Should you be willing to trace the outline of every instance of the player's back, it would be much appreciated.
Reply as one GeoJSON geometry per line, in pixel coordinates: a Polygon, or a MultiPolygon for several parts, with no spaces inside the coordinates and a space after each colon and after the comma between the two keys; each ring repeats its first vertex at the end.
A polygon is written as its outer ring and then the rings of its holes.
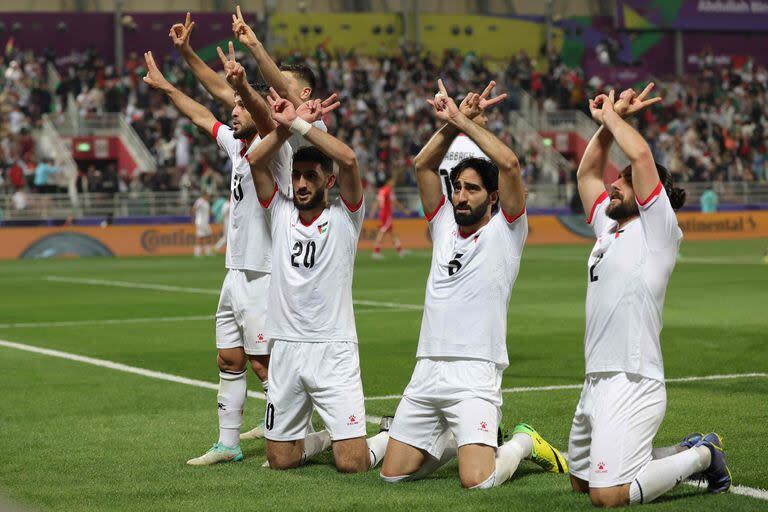
{"type": "Polygon", "coordinates": [[[587,268],[587,285],[585,345],[586,372],[628,372],[663,381],[664,377],[663,362],[659,339],[662,326],[662,314],[667,285],[675,264],[682,233],[677,225],[676,218],[665,192],[662,188],[640,208],[640,215],[618,229],[618,222],[608,218],[605,212],[609,202],[607,196],[601,196],[590,219],[598,237],[589,258],[587,268]]]}

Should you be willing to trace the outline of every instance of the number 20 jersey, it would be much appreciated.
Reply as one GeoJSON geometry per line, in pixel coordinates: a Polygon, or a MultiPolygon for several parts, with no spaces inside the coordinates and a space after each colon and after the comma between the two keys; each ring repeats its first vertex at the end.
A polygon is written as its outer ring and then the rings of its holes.
{"type": "Polygon", "coordinates": [[[271,229],[273,254],[272,277],[270,288],[266,336],[271,339],[286,341],[311,342],[357,342],[357,337],[352,298],[352,280],[357,244],[364,218],[364,207],[362,197],[358,205],[349,205],[339,196],[309,224],[303,224],[294,203],[276,190],[269,203],[262,203],[271,229]]]}
{"type": "Polygon", "coordinates": [[[682,235],[666,192],[660,182],[649,198],[642,202],[638,201],[639,217],[629,222],[619,230],[617,221],[611,219],[605,214],[610,201],[605,191],[596,201],[587,220],[598,238],[588,259],[587,276],[585,347],[586,373],[613,372],[625,372],[664,382],[663,360],[660,345],[660,333],[662,329],[662,315],[667,285],[673,269],[682,235]]]}
{"type": "Polygon", "coordinates": [[[427,217],[433,242],[433,250],[430,273],[427,282],[424,310],[416,358],[459,358],[491,361],[503,369],[509,365],[506,342],[508,305],[512,289],[518,273],[522,251],[528,232],[527,216],[524,210],[511,217],[502,211],[492,216],[488,224],[466,238],[461,234],[455,220],[452,205],[443,197],[437,211],[427,217]]]}

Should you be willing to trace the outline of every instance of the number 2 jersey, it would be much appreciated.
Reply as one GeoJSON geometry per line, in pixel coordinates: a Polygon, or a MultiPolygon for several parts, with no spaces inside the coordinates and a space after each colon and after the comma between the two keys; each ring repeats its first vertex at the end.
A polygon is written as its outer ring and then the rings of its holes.
{"type": "Polygon", "coordinates": [[[642,202],[638,201],[639,217],[617,229],[618,223],[605,214],[610,201],[605,191],[595,202],[588,220],[598,238],[588,260],[587,276],[588,280],[586,304],[585,357],[587,374],[601,372],[627,372],[664,382],[664,372],[660,341],[663,308],[667,285],[675,264],[682,233],[666,192],[660,182],[649,198],[642,202]]]}
{"type": "Polygon", "coordinates": [[[292,200],[279,193],[277,187],[269,203],[262,203],[271,230],[273,255],[272,278],[269,294],[269,313],[266,325],[266,337],[276,340],[306,342],[357,342],[357,337],[352,298],[352,279],[357,245],[364,218],[364,207],[362,197],[358,205],[348,205],[340,196],[307,225],[301,220],[292,200]]]}
{"type": "Polygon", "coordinates": [[[524,210],[511,217],[502,211],[492,216],[488,224],[466,237],[461,234],[455,220],[452,204],[443,197],[437,210],[427,217],[433,244],[431,267],[427,283],[424,310],[416,358],[454,358],[487,360],[503,368],[509,365],[506,342],[508,305],[512,288],[518,273],[522,251],[528,232],[528,221],[524,210]]]}

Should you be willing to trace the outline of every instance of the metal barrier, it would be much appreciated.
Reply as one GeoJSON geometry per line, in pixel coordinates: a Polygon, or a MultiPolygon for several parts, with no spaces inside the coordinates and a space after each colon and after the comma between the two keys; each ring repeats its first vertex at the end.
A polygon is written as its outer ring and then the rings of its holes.
{"type": "MultiPolygon", "coordinates": [[[[95,193],[80,193],[78,202],[74,202],[68,194],[26,194],[26,208],[16,211],[11,194],[0,195],[0,205],[5,220],[27,220],[81,218],[178,216],[191,215],[191,206],[198,194],[178,191],[162,192],[141,191],[111,194],[95,193]]],[[[743,205],[768,204],[768,183],[727,182],[723,183],[684,183],[679,185],[686,190],[688,206],[697,206],[702,193],[709,188],[714,188],[718,194],[720,203],[743,205]]],[[[532,208],[567,208],[576,190],[574,183],[564,185],[550,184],[535,184],[528,188],[527,207],[532,208]]],[[[412,187],[397,188],[398,199],[411,209],[416,211],[420,202],[418,190],[412,187]]],[[[369,209],[375,199],[375,190],[367,190],[366,199],[369,209]]]]}

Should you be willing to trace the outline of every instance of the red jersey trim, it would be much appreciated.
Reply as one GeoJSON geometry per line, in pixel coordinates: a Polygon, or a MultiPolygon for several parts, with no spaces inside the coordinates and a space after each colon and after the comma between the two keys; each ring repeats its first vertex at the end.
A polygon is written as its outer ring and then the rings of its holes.
{"type": "Polygon", "coordinates": [[[212,131],[211,133],[214,140],[217,140],[218,132],[223,123],[216,121],[213,126],[212,131]]]}
{"type": "Polygon", "coordinates": [[[662,184],[660,180],[657,185],[648,197],[643,201],[637,200],[639,206],[644,206],[648,204],[651,200],[660,194],[662,188],[662,184]]]}
{"type": "Polygon", "coordinates": [[[361,195],[359,202],[355,205],[354,206],[347,202],[345,198],[340,194],[339,196],[341,199],[343,203],[351,213],[354,213],[358,211],[361,207],[363,203],[364,197],[365,196],[361,195]]]}
{"type": "Polygon", "coordinates": [[[589,216],[587,220],[587,224],[591,224],[593,220],[594,214],[599,204],[601,204],[608,196],[607,191],[604,191],[596,200],[593,205],[590,212],[589,216]]]}
{"type": "Polygon", "coordinates": [[[275,182],[275,186],[272,194],[270,198],[265,202],[264,202],[259,199],[259,202],[264,209],[268,209],[272,203],[273,200],[278,190],[278,186],[275,182]]]}
{"type": "Polygon", "coordinates": [[[504,217],[509,224],[511,224],[517,220],[524,214],[526,210],[525,205],[520,212],[517,215],[513,216],[509,216],[501,207],[501,211],[504,216],[504,217]]]}
{"type": "Polygon", "coordinates": [[[439,211],[443,206],[445,203],[446,197],[442,195],[440,202],[433,212],[429,213],[425,212],[425,217],[428,222],[431,222],[439,211]]]}
{"type": "Polygon", "coordinates": [[[467,233],[464,233],[460,228],[458,231],[459,236],[463,239],[466,239],[472,236],[479,231],[480,228],[479,228],[475,230],[467,233]]]}
{"type": "Polygon", "coordinates": [[[308,227],[311,226],[322,214],[322,210],[321,212],[308,222],[304,222],[304,220],[299,216],[299,220],[304,227],[308,227]]]}

